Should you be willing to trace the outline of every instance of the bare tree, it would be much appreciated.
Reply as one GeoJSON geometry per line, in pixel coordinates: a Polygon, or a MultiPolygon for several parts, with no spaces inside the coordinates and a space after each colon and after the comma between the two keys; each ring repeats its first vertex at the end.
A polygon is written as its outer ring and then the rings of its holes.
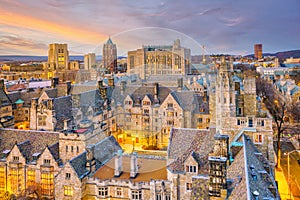
{"type": "Polygon", "coordinates": [[[288,107],[284,99],[281,95],[278,94],[273,85],[273,84],[259,77],[256,80],[257,95],[261,97],[266,108],[269,112],[273,119],[275,126],[276,131],[274,134],[277,140],[277,167],[280,167],[281,149],[281,145],[280,140],[282,136],[283,133],[287,127],[285,126],[284,125],[286,117],[288,111],[288,107]]]}

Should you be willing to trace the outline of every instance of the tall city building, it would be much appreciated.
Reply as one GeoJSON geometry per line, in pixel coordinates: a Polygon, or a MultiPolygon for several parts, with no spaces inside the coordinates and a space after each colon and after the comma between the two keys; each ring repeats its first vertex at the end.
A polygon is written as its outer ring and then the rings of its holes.
{"type": "Polygon", "coordinates": [[[129,51],[127,59],[128,59],[127,72],[129,74],[137,74],[143,79],[145,79],[152,75],[185,75],[190,73],[190,67],[191,53],[190,49],[185,48],[180,46],[180,40],[178,39],[174,41],[173,45],[152,45],[144,46],[141,48],[133,51],[129,51]]]}
{"type": "Polygon", "coordinates": [[[102,56],[103,62],[103,67],[107,69],[110,73],[116,72],[117,70],[117,51],[116,44],[113,43],[110,37],[105,44],[103,46],[103,52],[102,56]]]}
{"type": "Polygon", "coordinates": [[[49,44],[48,57],[48,71],[56,71],[58,72],[63,71],[68,69],[69,61],[69,53],[67,44],[59,44],[55,43],[53,44],[49,44]]]}
{"type": "Polygon", "coordinates": [[[254,47],[254,57],[257,59],[261,59],[262,57],[262,44],[255,44],[254,47]]]}
{"type": "Polygon", "coordinates": [[[89,53],[85,55],[84,56],[84,68],[85,70],[89,70],[94,66],[96,65],[96,57],[95,53],[89,53]]]}

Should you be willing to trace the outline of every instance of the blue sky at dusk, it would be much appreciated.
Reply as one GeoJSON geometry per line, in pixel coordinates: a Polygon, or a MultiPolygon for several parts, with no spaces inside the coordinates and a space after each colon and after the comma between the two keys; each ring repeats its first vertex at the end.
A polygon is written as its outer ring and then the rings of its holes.
{"type": "Polygon", "coordinates": [[[180,38],[183,45],[192,49],[192,54],[201,54],[201,46],[205,45],[207,53],[252,54],[254,43],[263,43],[263,52],[274,52],[288,50],[300,49],[300,28],[299,24],[300,18],[300,0],[253,0],[249,1],[243,0],[216,0],[186,1],[172,0],[166,1],[148,0],[87,0],[21,0],[17,1],[9,0],[0,0],[0,55],[47,55],[48,43],[68,43],[71,55],[80,55],[90,52],[101,54],[101,47],[110,35],[117,46],[119,55],[125,55],[127,51],[140,47],[144,44],[171,44],[175,39],[180,38]]]}

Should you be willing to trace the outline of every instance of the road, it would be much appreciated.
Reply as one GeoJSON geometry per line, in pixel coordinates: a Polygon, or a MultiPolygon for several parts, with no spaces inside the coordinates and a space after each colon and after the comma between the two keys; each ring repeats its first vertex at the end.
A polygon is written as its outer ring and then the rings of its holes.
{"type": "MultiPolygon", "coordinates": [[[[295,200],[300,200],[300,165],[297,160],[300,159],[300,155],[298,152],[294,152],[290,154],[290,182],[289,182],[291,189],[293,195],[295,200]]],[[[290,152],[294,150],[294,149],[291,143],[287,142],[282,142],[281,144],[282,154],[281,163],[281,167],[286,178],[288,181],[288,156],[287,152],[290,152]]]]}

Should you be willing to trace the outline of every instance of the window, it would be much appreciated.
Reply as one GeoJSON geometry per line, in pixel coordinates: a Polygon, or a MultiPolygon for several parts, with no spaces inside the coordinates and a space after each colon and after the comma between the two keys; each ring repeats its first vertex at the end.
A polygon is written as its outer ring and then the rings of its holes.
{"type": "Polygon", "coordinates": [[[123,195],[123,189],[119,187],[117,187],[116,190],[116,196],[118,197],[122,197],[123,195]]]}
{"type": "Polygon", "coordinates": [[[167,124],[167,125],[172,126],[174,125],[174,121],[169,121],[168,119],[167,124]]]}
{"type": "Polygon", "coordinates": [[[150,122],[149,118],[145,119],[144,120],[145,123],[149,123],[150,122]]]}
{"type": "Polygon", "coordinates": [[[71,178],[71,173],[66,173],[66,177],[65,178],[66,180],[70,180],[71,178]]]}
{"type": "Polygon", "coordinates": [[[156,200],[162,200],[162,195],[160,194],[156,194],[156,200]]]}
{"type": "Polygon", "coordinates": [[[149,109],[144,109],[144,114],[149,114],[149,109]]]}
{"type": "Polygon", "coordinates": [[[173,108],[173,103],[168,103],[167,106],[169,108],[173,108]]]}
{"type": "Polygon", "coordinates": [[[46,126],[46,120],[47,116],[38,116],[38,126],[46,126]]]}
{"type": "Polygon", "coordinates": [[[73,190],[72,186],[64,186],[64,195],[67,196],[73,196],[73,190]]]}
{"type": "Polygon", "coordinates": [[[27,172],[27,188],[30,188],[35,186],[35,181],[36,183],[35,178],[35,170],[31,169],[28,169],[27,172]]]}
{"type": "Polygon", "coordinates": [[[99,186],[98,191],[99,196],[104,197],[108,196],[108,188],[106,187],[100,187],[99,186]]]}
{"type": "Polygon", "coordinates": [[[143,105],[150,105],[150,102],[148,101],[143,101],[143,105]]]}
{"type": "Polygon", "coordinates": [[[79,147],[78,146],[76,148],[78,154],[79,150],[79,147]]]}
{"type": "Polygon", "coordinates": [[[186,168],[186,172],[192,173],[196,173],[197,169],[197,168],[198,167],[194,166],[187,165],[186,168]]]}
{"type": "Polygon", "coordinates": [[[226,103],[226,98],[224,98],[224,103],[226,103]]]}
{"type": "Polygon", "coordinates": [[[142,199],[142,191],[138,190],[133,190],[132,193],[132,198],[130,198],[134,200],[138,200],[142,199]]]}
{"type": "Polygon", "coordinates": [[[192,189],[192,183],[186,183],[186,189],[187,191],[191,191],[192,189]]]}
{"type": "Polygon", "coordinates": [[[0,169],[0,192],[5,190],[5,168],[1,166],[0,169]]]}
{"type": "Polygon", "coordinates": [[[261,134],[255,134],[254,137],[254,143],[263,143],[263,135],[261,134]]]}
{"type": "Polygon", "coordinates": [[[44,159],[44,165],[49,165],[50,163],[50,159],[44,159]]]}
{"type": "Polygon", "coordinates": [[[68,146],[66,146],[66,152],[68,152],[68,146]]]}
{"type": "Polygon", "coordinates": [[[49,195],[47,196],[53,195],[54,185],[54,177],[52,172],[42,172],[41,177],[41,189],[42,195],[49,195]]]}
{"type": "Polygon", "coordinates": [[[237,121],[237,125],[240,125],[241,124],[239,118],[237,121]]]}
{"type": "Polygon", "coordinates": [[[202,118],[198,118],[198,123],[202,123],[202,118]]]}
{"type": "Polygon", "coordinates": [[[257,123],[258,126],[264,126],[264,120],[258,120],[257,123]]]}
{"type": "Polygon", "coordinates": [[[170,194],[166,194],[165,199],[166,200],[171,200],[171,198],[170,194]]]}
{"type": "Polygon", "coordinates": [[[167,116],[169,117],[173,117],[174,116],[174,112],[167,112],[167,116]]]}
{"type": "Polygon", "coordinates": [[[71,152],[75,151],[74,150],[74,147],[72,145],[71,147],[71,152]]]}
{"type": "Polygon", "coordinates": [[[241,115],[242,113],[242,109],[241,108],[237,108],[237,115],[241,115]]]}
{"type": "Polygon", "coordinates": [[[19,157],[17,156],[13,156],[13,160],[14,162],[18,162],[19,161],[19,157]]]}

